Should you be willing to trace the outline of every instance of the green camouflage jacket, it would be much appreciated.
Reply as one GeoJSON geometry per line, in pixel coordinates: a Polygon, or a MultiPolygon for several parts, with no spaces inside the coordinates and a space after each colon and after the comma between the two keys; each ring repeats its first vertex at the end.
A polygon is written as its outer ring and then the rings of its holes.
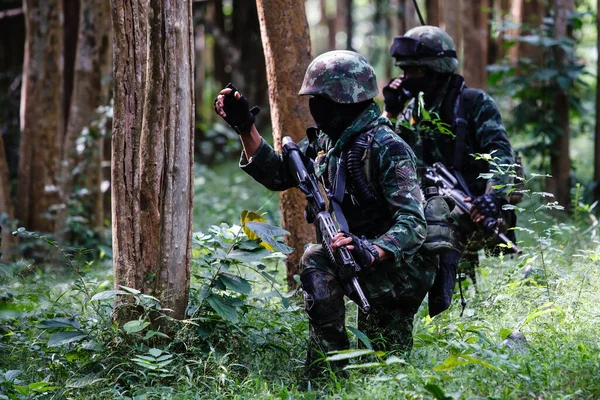
{"type": "MultiPolygon", "coordinates": [[[[426,229],[421,195],[415,168],[415,157],[409,146],[393,132],[392,126],[388,119],[381,117],[381,112],[377,104],[371,104],[343,133],[339,140],[335,143],[322,132],[312,144],[306,138],[297,145],[304,151],[311,145],[318,156],[315,161],[315,168],[318,179],[329,189],[330,179],[334,175],[341,153],[349,147],[357,136],[363,132],[374,130],[375,134],[370,154],[371,160],[371,182],[384,199],[370,204],[359,204],[352,192],[352,185],[347,186],[342,208],[352,233],[358,236],[364,235],[376,245],[394,255],[395,266],[412,258],[424,240],[426,229]],[[385,142],[387,146],[380,146],[385,142]]],[[[281,191],[297,185],[281,156],[264,139],[249,161],[243,152],[239,167],[270,190],[281,191]]]]}
{"type": "MultiPolygon", "coordinates": [[[[470,89],[476,92],[472,106],[466,109],[467,130],[465,148],[463,152],[463,162],[462,173],[471,192],[475,197],[487,193],[493,193],[505,198],[507,190],[511,187],[505,185],[513,183],[513,179],[507,174],[495,174],[488,180],[479,177],[479,174],[490,172],[488,163],[483,160],[476,160],[472,155],[477,154],[490,154],[497,159],[496,163],[500,165],[512,165],[515,161],[514,153],[508,138],[497,107],[493,99],[481,89],[470,89]],[[504,186],[500,189],[492,189],[496,186],[504,186]]],[[[452,167],[455,148],[455,142],[453,136],[433,132],[421,133],[421,137],[415,139],[413,133],[402,127],[402,121],[414,121],[413,117],[414,101],[407,105],[396,127],[397,133],[411,145],[417,156],[419,173],[422,167],[441,161],[448,167],[452,167]]],[[[453,121],[442,121],[449,124],[453,121]]],[[[432,111],[437,112],[435,107],[432,111]]]]}

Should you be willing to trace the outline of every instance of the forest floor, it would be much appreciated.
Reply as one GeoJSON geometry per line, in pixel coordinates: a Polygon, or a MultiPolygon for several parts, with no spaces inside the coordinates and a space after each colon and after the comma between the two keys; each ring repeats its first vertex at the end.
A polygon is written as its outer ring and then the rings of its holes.
{"type": "MultiPolygon", "coordinates": [[[[306,382],[303,371],[308,326],[300,294],[286,292],[282,254],[270,252],[245,238],[239,227],[239,214],[244,208],[265,213],[267,223],[278,225],[277,197],[232,167],[199,168],[196,175],[196,196],[193,275],[188,320],[161,327],[150,324],[150,317],[160,315],[160,306],[154,299],[123,287],[121,291],[139,303],[141,318],[119,327],[112,319],[114,297],[110,253],[91,258],[68,249],[48,251],[56,261],[52,266],[27,260],[0,267],[0,398],[263,399],[404,399],[408,398],[465,399],[600,399],[600,251],[595,220],[583,207],[567,220],[546,204],[542,195],[521,204],[519,239],[525,252],[517,257],[482,258],[477,288],[465,282],[467,305],[463,317],[458,294],[450,310],[431,320],[425,302],[415,318],[414,349],[407,360],[389,354],[352,350],[342,356],[349,358],[348,376],[343,378],[328,373],[316,382],[306,382]]],[[[354,328],[358,308],[349,302],[347,320],[353,348],[361,335],[354,328]]]]}

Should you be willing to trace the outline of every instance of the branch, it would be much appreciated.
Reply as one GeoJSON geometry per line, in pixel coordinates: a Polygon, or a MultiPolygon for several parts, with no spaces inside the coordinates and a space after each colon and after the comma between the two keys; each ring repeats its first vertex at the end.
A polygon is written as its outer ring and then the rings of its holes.
{"type": "Polygon", "coordinates": [[[23,14],[23,9],[21,8],[14,8],[16,9],[11,9],[3,11],[0,11],[0,20],[6,18],[18,16],[23,14]]]}

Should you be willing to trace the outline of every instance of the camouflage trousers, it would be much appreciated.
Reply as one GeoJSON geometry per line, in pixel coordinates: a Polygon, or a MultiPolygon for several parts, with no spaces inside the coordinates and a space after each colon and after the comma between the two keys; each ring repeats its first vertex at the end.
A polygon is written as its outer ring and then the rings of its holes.
{"type": "MultiPolygon", "coordinates": [[[[426,266],[417,266],[399,266],[382,264],[371,273],[359,277],[359,281],[371,306],[369,313],[359,312],[358,328],[369,337],[375,349],[403,353],[409,352],[412,347],[412,332],[414,316],[433,282],[437,264],[426,266]]],[[[305,298],[305,310],[309,319],[309,346],[307,358],[308,375],[319,374],[325,364],[318,362],[323,360],[327,352],[348,349],[349,341],[346,331],[344,298],[349,292],[339,280],[335,270],[322,246],[313,244],[308,247],[302,258],[302,267],[301,282],[305,298]]],[[[341,363],[331,365],[333,370],[341,368],[341,363]]],[[[357,298],[350,294],[351,299],[356,302],[357,298]]]]}

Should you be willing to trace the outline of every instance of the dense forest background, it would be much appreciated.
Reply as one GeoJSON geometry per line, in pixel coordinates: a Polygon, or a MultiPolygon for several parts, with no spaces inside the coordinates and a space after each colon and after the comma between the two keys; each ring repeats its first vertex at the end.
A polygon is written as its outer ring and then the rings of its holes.
{"type": "Polygon", "coordinates": [[[525,164],[524,200],[518,207],[521,257],[483,258],[477,288],[465,281],[469,302],[465,317],[458,306],[432,321],[423,310],[415,326],[415,347],[411,361],[371,351],[368,338],[355,329],[356,306],[350,305],[348,329],[360,348],[337,356],[353,360],[349,382],[343,383],[334,376],[319,388],[305,387],[301,376],[307,327],[297,286],[297,260],[305,243],[312,239],[312,228],[304,222],[302,194],[294,190],[278,195],[267,191],[237,169],[241,147],[237,135],[212,112],[217,92],[231,81],[254,104],[262,107],[256,125],[278,149],[283,135],[299,140],[311,122],[305,100],[296,96],[306,67],[313,57],[331,49],[352,49],[364,55],[376,69],[380,89],[401,72],[388,54],[392,38],[420,24],[413,0],[190,0],[177,2],[108,0],[0,0],[0,8],[0,304],[0,398],[35,397],[97,397],[294,398],[330,396],[345,398],[593,398],[600,396],[599,292],[597,202],[600,198],[600,96],[597,90],[599,5],[589,0],[418,0],[425,22],[444,28],[454,39],[467,86],[487,89],[499,105],[511,142],[525,164]]]}

